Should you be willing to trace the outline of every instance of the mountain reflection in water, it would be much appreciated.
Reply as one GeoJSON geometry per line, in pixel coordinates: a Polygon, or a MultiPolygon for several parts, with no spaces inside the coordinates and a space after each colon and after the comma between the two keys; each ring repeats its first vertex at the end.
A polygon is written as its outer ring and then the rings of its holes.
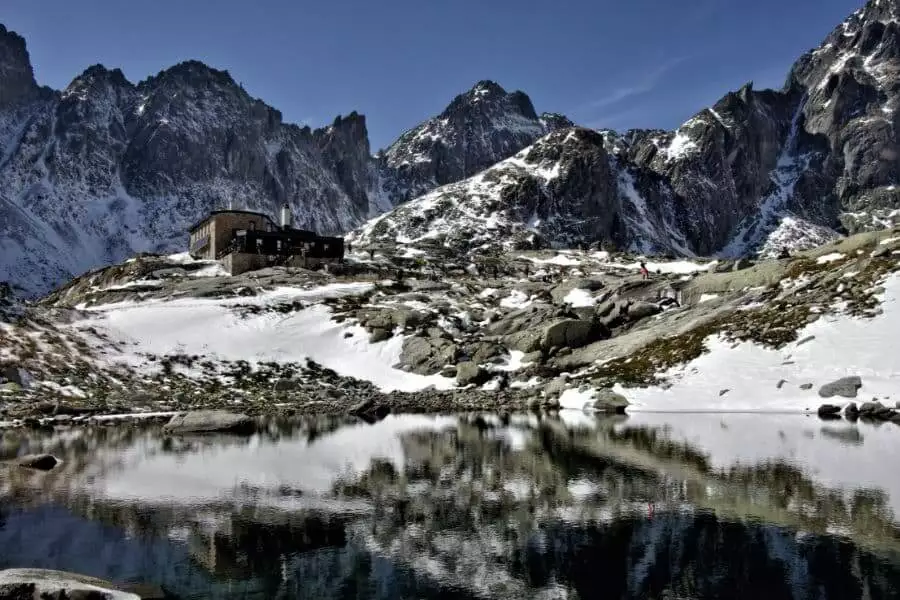
{"type": "Polygon", "coordinates": [[[853,425],[785,415],[643,415],[611,420],[567,411],[555,415],[390,416],[375,424],[332,418],[273,421],[255,436],[164,437],[158,425],[4,432],[0,458],[49,451],[65,462],[48,474],[3,466],[0,482],[0,567],[40,567],[78,572],[118,582],[158,585],[173,598],[781,598],[900,598],[900,481],[889,461],[900,449],[900,430],[893,425],[853,425]]]}

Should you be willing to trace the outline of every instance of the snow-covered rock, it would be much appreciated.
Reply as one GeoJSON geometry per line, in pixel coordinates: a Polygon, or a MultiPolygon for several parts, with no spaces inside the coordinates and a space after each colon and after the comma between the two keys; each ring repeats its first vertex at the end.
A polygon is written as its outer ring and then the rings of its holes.
{"type": "Polygon", "coordinates": [[[465,179],[516,153],[550,131],[571,126],[571,121],[559,114],[537,114],[528,96],[520,91],[509,93],[494,81],[481,81],[467,92],[456,97],[441,114],[404,133],[380,155],[383,170],[388,173],[387,179],[391,197],[401,201],[416,197],[440,186],[465,179]]]}

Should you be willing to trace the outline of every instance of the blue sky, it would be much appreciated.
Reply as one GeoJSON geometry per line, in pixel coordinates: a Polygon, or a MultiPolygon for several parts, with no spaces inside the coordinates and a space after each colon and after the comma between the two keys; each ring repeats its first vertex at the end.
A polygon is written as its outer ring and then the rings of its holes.
{"type": "Polygon", "coordinates": [[[133,82],[191,57],[229,71],[251,93],[282,111],[286,120],[318,126],[329,122],[338,114],[356,110],[366,115],[374,150],[387,144],[405,130],[441,111],[454,96],[482,79],[493,79],[509,90],[521,89],[530,95],[538,111],[562,112],[578,123],[594,127],[675,127],[705,106],[751,79],[760,87],[781,86],[791,63],[864,2],[857,0],[548,0],[319,0],[155,0],[142,2],[115,0],[2,0],[0,22],[26,37],[39,82],[60,89],[92,63],[121,68],[133,82]]]}

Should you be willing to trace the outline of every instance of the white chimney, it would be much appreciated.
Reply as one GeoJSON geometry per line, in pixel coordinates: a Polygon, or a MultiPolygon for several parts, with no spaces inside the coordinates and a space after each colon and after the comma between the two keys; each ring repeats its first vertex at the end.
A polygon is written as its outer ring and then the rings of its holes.
{"type": "Polygon", "coordinates": [[[282,207],[281,212],[281,225],[282,229],[289,229],[292,225],[292,215],[290,207],[286,202],[282,207]]]}

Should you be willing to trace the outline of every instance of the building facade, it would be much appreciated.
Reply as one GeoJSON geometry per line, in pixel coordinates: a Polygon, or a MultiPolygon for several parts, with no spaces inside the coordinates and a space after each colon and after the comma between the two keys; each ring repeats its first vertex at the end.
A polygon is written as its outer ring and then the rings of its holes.
{"type": "Polygon", "coordinates": [[[236,231],[250,230],[273,231],[277,228],[274,222],[265,214],[250,211],[236,210],[221,210],[212,212],[209,216],[193,226],[189,231],[189,252],[192,257],[200,259],[217,260],[232,241],[236,231]]]}
{"type": "Polygon", "coordinates": [[[327,263],[342,262],[344,254],[344,239],[339,237],[321,236],[312,231],[294,229],[291,225],[292,217],[286,205],[281,212],[281,225],[277,225],[266,214],[241,210],[225,210],[215,211],[189,229],[189,253],[193,258],[220,261],[228,272],[233,275],[274,265],[281,265],[311,268],[327,263]]]}

